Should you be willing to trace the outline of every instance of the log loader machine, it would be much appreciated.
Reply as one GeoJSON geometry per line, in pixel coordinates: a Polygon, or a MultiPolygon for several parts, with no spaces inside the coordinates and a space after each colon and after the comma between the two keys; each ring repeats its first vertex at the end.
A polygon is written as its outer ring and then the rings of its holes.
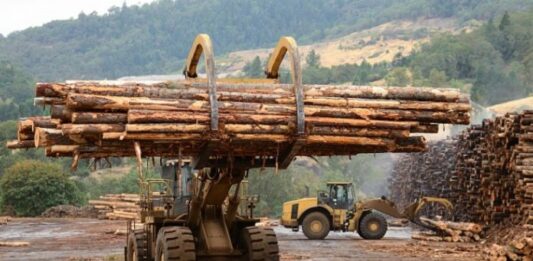
{"type": "Polygon", "coordinates": [[[397,218],[407,219],[412,222],[423,227],[433,230],[435,228],[419,220],[419,215],[426,207],[431,205],[438,208],[444,215],[451,212],[453,206],[447,199],[430,197],[423,197],[410,205],[400,212],[393,202],[384,197],[376,199],[368,199],[355,202],[355,196],[353,183],[347,182],[327,182],[327,191],[319,191],[317,197],[304,198],[283,203],[281,224],[288,228],[292,228],[296,233],[301,225],[304,235],[309,239],[324,239],[330,231],[357,232],[362,238],[374,240],[383,238],[387,230],[387,222],[385,218],[381,213],[397,218]]]}
{"type": "MultiPolygon", "coordinates": [[[[254,226],[259,220],[253,218],[251,208],[248,215],[239,215],[239,194],[242,180],[247,176],[248,170],[255,168],[274,167],[281,169],[287,168],[294,158],[301,144],[298,139],[288,151],[281,151],[277,158],[253,157],[212,157],[211,152],[217,144],[215,140],[204,145],[202,151],[191,160],[187,161],[180,157],[163,165],[162,179],[146,179],[142,172],[142,150],[138,142],[134,143],[141,190],[141,226],[129,221],[127,241],[125,249],[125,260],[253,260],[279,260],[277,237],[272,229],[254,226]]],[[[218,127],[218,111],[215,84],[214,57],[210,37],[202,33],[195,40],[189,53],[184,71],[185,78],[191,81],[207,81],[209,88],[209,98],[211,105],[211,129],[216,131],[218,127]],[[203,53],[207,79],[199,79],[196,70],[203,53]]],[[[277,83],[281,63],[286,54],[290,59],[290,69],[293,82],[297,85],[295,89],[298,107],[302,109],[301,66],[295,40],[290,37],[281,37],[267,66],[265,79],[219,79],[224,82],[245,83],[277,83]]],[[[298,109],[299,119],[298,132],[303,134],[303,110],[298,109]]]]}

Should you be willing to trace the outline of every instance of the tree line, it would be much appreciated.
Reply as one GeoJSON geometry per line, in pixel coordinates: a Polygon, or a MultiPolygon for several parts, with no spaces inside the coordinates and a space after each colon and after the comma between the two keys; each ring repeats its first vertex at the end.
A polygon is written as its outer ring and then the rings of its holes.
{"type": "MultiPolygon", "coordinates": [[[[359,64],[346,64],[329,67],[323,67],[320,63],[320,57],[313,49],[306,57],[306,66],[303,71],[303,83],[326,84],[350,83],[354,85],[365,85],[372,84],[376,85],[403,86],[449,87],[462,89],[462,91],[471,93],[472,100],[483,105],[491,105],[528,96],[533,94],[533,9],[527,12],[513,13],[506,13],[495,20],[491,19],[486,24],[471,32],[464,32],[456,35],[447,33],[434,36],[431,41],[409,55],[403,56],[399,53],[394,57],[393,61],[371,64],[365,61],[359,64]]],[[[257,57],[244,66],[243,73],[246,77],[257,77],[262,76],[265,64],[257,57]]],[[[289,78],[287,72],[281,76],[283,82],[288,82],[289,78]]]]}
{"type": "Polygon", "coordinates": [[[82,13],[75,19],[51,22],[41,27],[32,28],[0,37],[0,59],[9,60],[30,73],[40,81],[59,81],[69,79],[114,79],[123,76],[174,73],[180,68],[192,41],[198,33],[209,33],[214,40],[215,54],[220,55],[231,51],[272,46],[279,37],[285,35],[292,35],[301,43],[308,43],[343,35],[394,20],[426,18],[453,17],[460,21],[472,19],[488,19],[507,10],[523,10],[533,6],[533,0],[382,0],[364,1],[342,0],[212,0],[204,1],[182,0],[160,0],[153,3],[140,6],[130,6],[112,7],[107,14],[82,13]]]}

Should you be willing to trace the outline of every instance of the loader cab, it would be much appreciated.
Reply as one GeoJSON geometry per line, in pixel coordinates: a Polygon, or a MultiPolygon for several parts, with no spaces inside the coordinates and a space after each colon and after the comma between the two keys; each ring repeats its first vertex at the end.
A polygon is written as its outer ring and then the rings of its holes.
{"type": "Polygon", "coordinates": [[[173,209],[173,214],[176,215],[182,214],[187,212],[187,203],[190,199],[192,194],[193,180],[194,176],[194,172],[189,160],[183,160],[180,167],[179,160],[166,160],[164,165],[162,167],[162,171],[161,175],[162,179],[166,180],[171,188],[172,194],[175,199],[173,209]]]}
{"type": "Polygon", "coordinates": [[[352,207],[355,201],[355,194],[353,184],[349,182],[327,182],[327,191],[319,191],[318,200],[320,204],[326,204],[335,209],[348,209],[352,207]]]}

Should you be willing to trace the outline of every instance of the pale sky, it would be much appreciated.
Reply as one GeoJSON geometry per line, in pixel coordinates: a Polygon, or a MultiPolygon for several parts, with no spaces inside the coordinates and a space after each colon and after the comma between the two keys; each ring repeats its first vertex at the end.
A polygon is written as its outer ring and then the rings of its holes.
{"type": "Polygon", "coordinates": [[[113,6],[121,6],[125,2],[129,5],[148,3],[155,0],[0,0],[0,33],[6,36],[11,32],[25,29],[29,27],[38,26],[42,25],[53,20],[60,20],[72,18],[76,18],[80,12],[90,13],[96,11],[100,14],[106,13],[109,8],[113,6]]]}

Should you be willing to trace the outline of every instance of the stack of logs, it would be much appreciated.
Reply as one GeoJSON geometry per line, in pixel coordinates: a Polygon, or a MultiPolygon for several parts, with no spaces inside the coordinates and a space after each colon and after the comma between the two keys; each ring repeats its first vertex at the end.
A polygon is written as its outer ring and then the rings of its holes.
{"type": "Polygon", "coordinates": [[[511,241],[506,245],[502,245],[494,244],[491,246],[484,249],[484,252],[486,260],[492,260],[497,261],[504,260],[502,261],[511,260],[533,260],[533,233],[529,233],[525,235],[515,239],[511,241]]]}
{"type": "Polygon", "coordinates": [[[351,155],[361,153],[390,152],[418,152],[426,150],[426,142],[422,136],[412,136],[413,133],[437,133],[439,123],[469,124],[470,106],[468,97],[453,89],[437,89],[408,87],[332,86],[304,85],[304,125],[304,135],[297,135],[297,108],[292,84],[239,84],[223,83],[217,84],[218,113],[214,113],[206,83],[199,81],[176,81],[152,83],[88,82],[42,83],[36,85],[36,104],[51,106],[51,117],[30,117],[20,120],[18,126],[18,140],[7,143],[10,149],[44,147],[47,156],[83,158],[119,157],[135,156],[134,142],[140,142],[143,156],[163,156],[167,157],[197,155],[209,142],[217,144],[210,148],[210,155],[256,156],[275,157],[290,149],[295,140],[304,140],[296,155],[351,155]],[[214,117],[218,130],[212,127],[214,117]]]}
{"type": "Polygon", "coordinates": [[[450,183],[452,181],[451,177],[454,176],[454,167],[456,163],[455,154],[455,145],[456,141],[450,139],[430,143],[426,153],[414,153],[402,155],[395,161],[393,172],[389,181],[389,185],[390,196],[396,204],[402,208],[406,207],[420,198],[426,196],[433,196],[438,197],[444,195],[449,199],[452,195],[450,183]]]}
{"type": "Polygon", "coordinates": [[[433,196],[449,198],[455,206],[455,220],[479,222],[486,224],[498,224],[503,222],[507,224],[517,224],[522,223],[533,224],[533,111],[526,111],[520,114],[512,113],[490,120],[484,120],[482,125],[471,127],[458,136],[452,139],[431,144],[428,153],[404,155],[396,162],[394,172],[390,182],[391,198],[405,205],[420,196],[433,196]]]}
{"type": "Polygon", "coordinates": [[[99,219],[109,219],[114,220],[119,219],[123,219],[140,220],[140,208],[139,204],[140,200],[139,195],[135,194],[109,194],[102,196],[100,196],[99,200],[89,200],[89,204],[93,207],[98,210],[99,215],[98,216],[99,219]]]}
{"type": "Polygon", "coordinates": [[[482,237],[483,228],[480,224],[461,222],[455,222],[431,219],[423,217],[420,217],[420,221],[433,227],[436,231],[436,233],[430,233],[424,232],[413,234],[412,239],[431,241],[460,242],[479,242],[482,237]]]}

